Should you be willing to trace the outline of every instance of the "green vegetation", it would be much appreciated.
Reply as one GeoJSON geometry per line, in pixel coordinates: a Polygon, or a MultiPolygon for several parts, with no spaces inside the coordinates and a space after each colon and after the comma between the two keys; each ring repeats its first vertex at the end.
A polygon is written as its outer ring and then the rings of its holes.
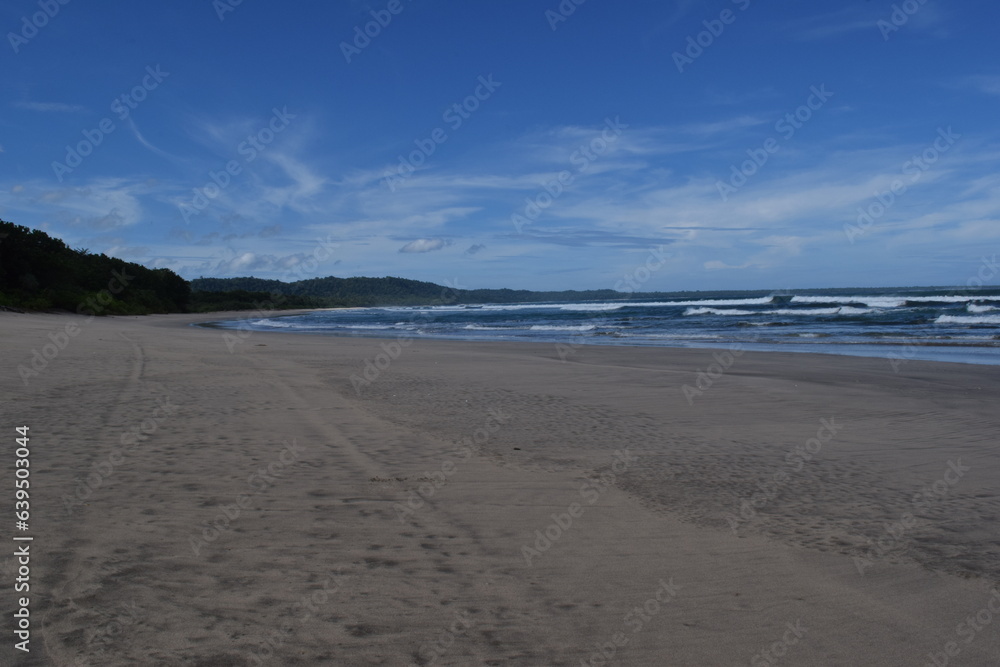
{"type": "Polygon", "coordinates": [[[195,313],[225,311],[264,310],[279,309],[311,309],[333,307],[328,301],[306,297],[293,296],[276,299],[272,293],[260,291],[233,290],[216,292],[202,291],[193,291],[188,310],[195,313]]]}
{"type": "Polygon", "coordinates": [[[317,299],[327,307],[352,306],[507,303],[557,301],[581,301],[627,298],[625,294],[611,290],[541,292],[524,290],[496,289],[463,290],[446,287],[433,283],[393,277],[373,278],[360,277],[350,278],[325,277],[288,283],[247,277],[226,279],[202,278],[190,282],[196,294],[203,292],[227,292],[232,290],[265,291],[290,297],[305,297],[317,299]]]}
{"type": "Polygon", "coordinates": [[[42,232],[0,220],[0,306],[42,311],[65,310],[87,314],[135,314],[181,312],[187,309],[191,287],[184,279],[168,269],[153,269],[102,254],[92,254],[84,249],[76,250],[42,232]]]}

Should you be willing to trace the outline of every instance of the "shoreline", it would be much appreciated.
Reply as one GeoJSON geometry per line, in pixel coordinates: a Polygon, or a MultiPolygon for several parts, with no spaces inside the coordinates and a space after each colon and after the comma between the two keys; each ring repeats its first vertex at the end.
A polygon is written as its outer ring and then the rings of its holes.
{"type": "MultiPolygon", "coordinates": [[[[810,343],[806,342],[768,343],[745,342],[719,343],[696,341],[672,344],[613,343],[575,338],[538,338],[530,340],[475,339],[464,337],[402,335],[396,336],[365,334],[349,334],[326,331],[301,331],[293,333],[246,327],[246,330],[262,333],[289,333],[293,335],[313,335],[352,339],[396,340],[426,341],[433,340],[460,342],[567,345],[571,347],[588,346],[606,347],[692,349],[727,349],[735,345],[747,352],[810,354],[886,359],[894,368],[912,361],[923,361],[993,366],[1000,365],[1000,344],[977,344],[967,343],[939,344],[921,342],[904,344],[888,343],[810,343]],[[945,358],[965,351],[965,358],[945,358]],[[824,348],[809,351],[804,347],[824,348]]],[[[220,330],[234,330],[238,328],[218,326],[237,319],[216,319],[191,325],[220,330]]],[[[320,312],[328,309],[293,311],[265,318],[270,319],[320,312]]]]}
{"type": "Polygon", "coordinates": [[[1000,640],[994,631],[959,634],[955,625],[989,605],[1000,578],[1000,551],[991,528],[1000,506],[1000,455],[994,450],[1000,379],[988,366],[912,361],[897,370],[868,357],[583,345],[562,361],[553,344],[377,339],[252,332],[230,351],[219,329],[190,326],[206,314],[100,318],[87,322],[26,385],[16,370],[77,317],[2,313],[2,397],[10,419],[32,426],[33,644],[54,665],[84,658],[103,664],[444,664],[596,665],[607,656],[628,665],[748,664],[789,633],[787,664],[923,664],[955,642],[964,665],[997,664],[1000,640]]]}

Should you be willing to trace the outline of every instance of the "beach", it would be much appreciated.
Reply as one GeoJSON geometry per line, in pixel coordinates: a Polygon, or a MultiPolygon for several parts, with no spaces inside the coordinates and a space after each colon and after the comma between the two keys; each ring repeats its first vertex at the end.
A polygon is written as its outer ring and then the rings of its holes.
{"type": "MultiPolygon", "coordinates": [[[[567,665],[994,665],[1000,663],[1000,451],[996,448],[1000,373],[985,365],[752,351],[739,348],[697,349],[336,337],[188,326],[227,315],[87,318],[2,312],[0,318],[3,425],[10,441],[3,467],[13,487],[15,426],[30,427],[31,512],[30,653],[16,650],[7,630],[0,663],[34,665],[567,665]]],[[[9,587],[17,575],[16,556],[0,560],[9,587]]]]}

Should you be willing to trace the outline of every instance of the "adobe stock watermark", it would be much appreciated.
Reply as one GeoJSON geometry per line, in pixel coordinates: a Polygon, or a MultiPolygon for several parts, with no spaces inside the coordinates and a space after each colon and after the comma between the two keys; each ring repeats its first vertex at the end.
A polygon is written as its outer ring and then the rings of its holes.
{"type": "Polygon", "coordinates": [[[800,642],[808,630],[802,623],[801,619],[797,619],[795,623],[790,622],[786,623],[786,629],[781,638],[753,656],[750,661],[751,667],[775,667],[791,648],[800,642]]]}
{"type": "Polygon", "coordinates": [[[40,30],[49,24],[50,20],[55,18],[60,13],[62,6],[68,5],[71,0],[40,0],[37,4],[41,11],[21,17],[21,28],[19,32],[8,32],[7,38],[15,54],[18,54],[22,46],[26,44],[38,34],[40,30]]]}
{"type": "Polygon", "coordinates": [[[986,282],[995,279],[1000,271],[1000,265],[997,264],[996,254],[994,253],[991,258],[981,257],[981,263],[976,274],[967,279],[965,288],[961,291],[967,294],[972,294],[976,290],[982,289],[986,282]]]}
{"type": "Polygon", "coordinates": [[[631,609],[623,618],[623,624],[629,632],[623,630],[616,633],[607,641],[595,645],[595,650],[588,658],[581,660],[580,667],[604,667],[611,664],[611,660],[660,612],[662,608],[674,600],[680,590],[685,587],[674,583],[672,576],[669,581],[659,580],[659,586],[649,599],[631,609]]]}
{"type": "Polygon", "coordinates": [[[296,114],[289,113],[286,105],[281,109],[273,108],[271,117],[264,127],[247,137],[236,146],[236,153],[243,158],[242,163],[235,159],[229,160],[218,172],[210,170],[208,176],[209,180],[200,188],[194,188],[192,197],[189,203],[182,202],[178,204],[185,223],[190,223],[192,216],[197,215],[204,211],[215,198],[231,185],[233,178],[241,174],[245,165],[252,163],[289,125],[291,120],[296,119],[296,114]]]}
{"type": "Polygon", "coordinates": [[[716,362],[709,365],[705,371],[698,367],[694,386],[686,384],[682,386],[681,391],[687,401],[689,406],[693,405],[695,398],[700,396],[712,388],[716,380],[722,377],[734,364],[737,359],[745,353],[742,343],[734,343],[729,345],[728,350],[713,352],[712,357],[716,362]]]}
{"type": "MultiPolygon", "coordinates": [[[[730,196],[738,191],[769,161],[770,157],[782,148],[779,138],[769,137],[763,143],[762,147],[747,149],[746,154],[750,157],[739,165],[731,165],[731,174],[727,182],[718,179],[716,187],[723,202],[727,202],[730,196]]],[[[810,94],[804,103],[777,121],[773,127],[784,141],[788,141],[813,118],[814,113],[820,110],[834,94],[826,89],[826,84],[822,84],[818,87],[814,85],[810,87],[810,94]]]]}
{"type": "Polygon", "coordinates": [[[625,274],[620,281],[616,282],[613,288],[616,291],[630,293],[637,292],[641,286],[650,280],[653,274],[663,267],[668,257],[665,251],[666,246],[662,244],[649,250],[649,256],[644,262],[625,274]]]}
{"type": "Polygon", "coordinates": [[[241,5],[244,0],[213,0],[212,5],[220,22],[224,22],[227,14],[235,11],[237,7],[241,5]]]}
{"type": "Polygon", "coordinates": [[[920,520],[917,514],[926,510],[949,494],[951,490],[972,468],[963,464],[959,457],[957,460],[949,460],[943,476],[931,484],[926,485],[912,497],[910,501],[914,508],[913,512],[903,512],[898,521],[883,524],[883,535],[876,540],[865,538],[869,546],[862,556],[853,556],[852,560],[859,574],[864,575],[866,571],[874,565],[875,561],[884,557],[898,547],[904,546],[903,539],[907,533],[919,525],[920,520]]]}
{"type": "MultiPolygon", "coordinates": [[[[31,360],[26,364],[20,364],[17,369],[19,375],[25,386],[29,386],[29,379],[40,375],[69,345],[72,340],[82,332],[81,326],[74,321],[66,322],[63,329],[48,333],[49,342],[42,344],[40,353],[36,347],[31,350],[31,360]]],[[[87,324],[104,311],[114,302],[114,296],[120,294],[135,277],[113,269],[107,288],[77,304],[76,313],[89,316],[82,324],[87,324]]]]}
{"type": "MultiPolygon", "coordinates": [[[[398,156],[398,163],[394,168],[386,169],[382,179],[392,193],[428,161],[440,146],[449,140],[450,136],[443,127],[437,127],[429,133],[426,138],[413,140],[416,148],[407,154],[398,156]]],[[[487,100],[502,86],[502,82],[495,81],[492,74],[478,77],[478,84],[472,93],[460,101],[452,104],[442,113],[442,121],[454,132],[458,131],[487,100]]]]}
{"type": "Polygon", "coordinates": [[[108,455],[92,465],[92,471],[85,477],[77,477],[75,481],[75,490],[73,496],[64,495],[62,500],[67,515],[72,515],[76,508],[83,505],[94,493],[100,487],[125,463],[126,455],[131,453],[158,430],[162,422],[177,413],[178,406],[170,402],[170,396],[163,396],[156,399],[157,406],[147,418],[133,424],[122,432],[119,438],[120,448],[113,449],[108,455]]]}
{"type": "Polygon", "coordinates": [[[100,626],[89,643],[87,650],[90,653],[90,648],[96,646],[95,656],[87,656],[102,660],[106,664],[106,652],[127,629],[137,624],[143,619],[137,604],[133,600],[130,604],[122,603],[123,612],[117,615],[109,621],[100,626]]]}
{"type": "MultiPolygon", "coordinates": [[[[622,280],[616,282],[613,289],[617,291],[625,291],[630,299],[640,287],[651,279],[653,274],[664,266],[669,256],[665,251],[666,245],[660,245],[649,250],[649,256],[645,261],[623,275],[622,280]]],[[[556,350],[561,362],[565,363],[568,357],[573,354],[585,344],[585,333],[581,331],[567,342],[563,341],[556,343],[556,350]]],[[[610,319],[604,310],[593,310],[585,325],[595,329],[606,324],[610,319]]]]}
{"type": "MultiPolygon", "coordinates": [[[[757,482],[758,492],[740,502],[738,514],[728,514],[725,519],[733,533],[738,536],[739,524],[752,522],[757,516],[757,510],[762,508],[778,496],[782,489],[792,478],[791,473],[782,468],[773,473],[770,482],[757,482]]],[[[833,440],[843,426],[836,423],[835,416],[828,419],[820,419],[820,425],[815,436],[787,452],[784,458],[785,464],[794,472],[800,472],[806,463],[819,454],[825,444],[833,440]]]]}
{"type": "Polygon", "coordinates": [[[519,212],[511,214],[511,221],[517,232],[521,233],[525,226],[532,224],[547,209],[573,184],[578,176],[586,172],[593,163],[613,148],[629,125],[620,121],[620,115],[613,118],[605,118],[605,125],[600,134],[587,143],[580,146],[570,155],[570,163],[575,167],[575,171],[563,170],[551,181],[544,183],[542,188],[535,196],[526,198],[524,208],[519,212]]]}
{"type": "MultiPolygon", "coordinates": [[[[983,256],[976,274],[968,278],[964,287],[957,292],[973,300],[977,290],[981,289],[989,281],[995,279],[1000,271],[1000,267],[997,263],[996,254],[989,258],[983,256]]],[[[903,365],[916,358],[919,351],[917,346],[906,343],[900,347],[899,351],[891,351],[888,356],[889,363],[894,373],[898,373],[903,365]]],[[[970,310],[972,308],[970,299],[970,310]]]]}
{"type": "Polygon", "coordinates": [[[246,480],[250,492],[237,495],[233,504],[222,506],[218,514],[210,521],[203,522],[205,527],[200,535],[190,535],[189,540],[192,551],[195,556],[201,556],[202,550],[216,541],[232,528],[232,524],[251,506],[255,497],[268,490],[279,481],[288,469],[301,461],[300,456],[306,450],[293,438],[291,442],[286,442],[274,462],[251,473],[246,480]]]}
{"type": "Polygon", "coordinates": [[[478,453],[496,432],[510,420],[510,416],[498,408],[492,408],[487,411],[487,416],[483,426],[475,430],[471,436],[467,436],[457,443],[459,447],[441,465],[437,471],[424,473],[421,484],[414,490],[410,490],[405,505],[396,502],[393,507],[399,521],[403,523],[425,505],[459,470],[459,463],[469,460],[474,454],[478,453]]]}
{"type": "Polygon", "coordinates": [[[845,223],[843,228],[848,241],[853,245],[856,239],[868,233],[877,220],[881,219],[887,212],[908,190],[911,185],[916,182],[955,145],[962,135],[955,133],[950,126],[946,129],[938,127],[938,135],[929,146],[919,154],[913,156],[901,165],[901,175],[909,179],[895,178],[887,191],[874,193],[875,199],[866,207],[858,207],[856,223],[845,223]]]}
{"type": "MultiPolygon", "coordinates": [[[[235,329],[235,333],[224,331],[222,335],[223,341],[230,354],[234,353],[237,347],[247,341],[255,331],[250,326],[251,320],[266,319],[276,312],[279,306],[287,300],[288,296],[279,292],[272,290],[267,301],[253,303],[256,310],[241,319],[235,329]]],[[[333,255],[333,250],[340,246],[333,239],[332,235],[327,235],[326,239],[316,239],[316,244],[309,254],[308,258],[285,270],[277,280],[286,283],[301,280],[310,275],[314,275],[320,264],[329,260],[333,255]]]]}
{"type": "Polygon", "coordinates": [[[584,4],[587,0],[562,0],[555,10],[550,9],[546,11],[544,15],[550,27],[553,32],[557,30],[560,24],[565,22],[574,14],[578,7],[584,4]]]}
{"type": "Polygon", "coordinates": [[[926,4],[927,0],[905,0],[904,2],[892,5],[892,11],[888,19],[880,19],[876,24],[885,42],[889,41],[891,35],[898,31],[909,22],[910,18],[914,15],[926,4]]]}
{"type": "Polygon", "coordinates": [[[290,639],[295,628],[295,624],[301,625],[312,619],[321,609],[325,605],[343,588],[344,582],[348,577],[339,569],[326,577],[321,588],[317,588],[308,594],[304,595],[291,606],[291,612],[283,616],[296,616],[294,624],[291,620],[283,620],[277,628],[268,628],[256,649],[250,648],[248,652],[253,665],[261,665],[274,656],[275,650],[285,643],[290,639]]]}
{"type": "Polygon", "coordinates": [[[535,531],[534,546],[526,544],[521,546],[521,552],[527,566],[532,566],[532,561],[551,549],[573,525],[575,520],[581,518],[588,507],[594,504],[617,481],[617,475],[625,472],[638,460],[627,448],[615,451],[610,469],[603,472],[595,479],[589,480],[579,487],[579,495],[587,503],[573,502],[567,508],[562,514],[552,513],[553,522],[544,528],[535,531]]]}
{"type": "Polygon", "coordinates": [[[360,54],[365,49],[381,34],[383,30],[389,26],[393,19],[404,11],[406,5],[400,0],[390,0],[384,9],[370,11],[373,20],[367,22],[363,25],[355,25],[353,38],[351,42],[343,41],[339,45],[347,63],[351,63],[353,58],[360,54]]]}
{"type": "Polygon", "coordinates": [[[415,662],[410,662],[410,667],[419,667],[423,665],[432,665],[448,651],[458,638],[466,634],[474,623],[467,612],[456,612],[454,621],[431,642],[423,644],[414,654],[415,662]]]}
{"type": "MultiPolygon", "coordinates": [[[[381,351],[372,358],[365,359],[363,371],[354,373],[350,376],[349,380],[357,395],[361,397],[361,389],[369,386],[381,377],[412,343],[414,335],[411,331],[407,330],[397,335],[394,342],[380,344],[381,351]]],[[[461,289],[457,280],[445,280],[445,285],[436,301],[427,306],[431,307],[438,305],[448,305],[459,301],[459,295],[457,290],[461,289]]],[[[413,324],[419,321],[429,321],[433,320],[433,314],[427,310],[417,310],[410,316],[409,324],[413,324]]]]}
{"type": "MultiPolygon", "coordinates": [[[[96,127],[82,130],[83,140],[65,147],[66,153],[63,162],[53,161],[51,166],[58,182],[62,183],[64,176],[70,174],[83,163],[84,159],[92,154],[117,127],[111,117],[105,117],[97,123],[96,127]]],[[[116,97],[110,105],[110,110],[122,121],[126,120],[134,109],[148,97],[149,93],[157,89],[171,73],[161,71],[159,63],[155,66],[146,66],[146,73],[132,89],[116,97]]]]}
{"type": "Polygon", "coordinates": [[[962,644],[954,640],[947,641],[940,649],[928,653],[925,667],[947,667],[952,664],[952,659],[956,657],[993,623],[995,619],[1000,613],[1000,589],[992,588],[990,591],[991,595],[983,607],[973,614],[969,615],[956,626],[955,634],[962,640],[962,644]]]}
{"type": "MultiPolygon", "coordinates": [[[[728,8],[721,11],[717,19],[705,20],[701,23],[706,29],[696,34],[687,36],[687,45],[683,52],[676,51],[671,55],[679,73],[683,73],[685,68],[703,55],[706,49],[710,48],[725,31],[727,26],[732,25],[736,20],[739,14],[728,8]]],[[[744,11],[750,7],[752,0],[730,0],[740,11],[744,11]]]]}

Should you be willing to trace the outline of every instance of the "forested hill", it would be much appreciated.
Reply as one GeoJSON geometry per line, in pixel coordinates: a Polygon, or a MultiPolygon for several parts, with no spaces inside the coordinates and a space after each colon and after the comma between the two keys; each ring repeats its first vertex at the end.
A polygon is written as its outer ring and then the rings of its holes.
{"type": "Polygon", "coordinates": [[[40,231],[0,220],[0,306],[30,310],[66,310],[87,314],[133,314],[183,312],[189,307],[190,287],[187,281],[168,269],[153,269],[102,254],[93,254],[84,249],[72,249],[63,242],[40,231]]]}
{"type": "Polygon", "coordinates": [[[332,302],[336,305],[365,306],[394,305],[435,305],[455,303],[506,303],[552,301],[576,301],[606,299],[622,299],[628,295],[611,290],[541,292],[524,290],[496,289],[478,289],[474,290],[456,289],[432,283],[393,277],[371,278],[363,277],[343,278],[329,277],[304,280],[291,283],[247,277],[226,279],[202,278],[191,281],[192,289],[198,292],[231,292],[237,290],[252,292],[265,292],[332,302]]]}

